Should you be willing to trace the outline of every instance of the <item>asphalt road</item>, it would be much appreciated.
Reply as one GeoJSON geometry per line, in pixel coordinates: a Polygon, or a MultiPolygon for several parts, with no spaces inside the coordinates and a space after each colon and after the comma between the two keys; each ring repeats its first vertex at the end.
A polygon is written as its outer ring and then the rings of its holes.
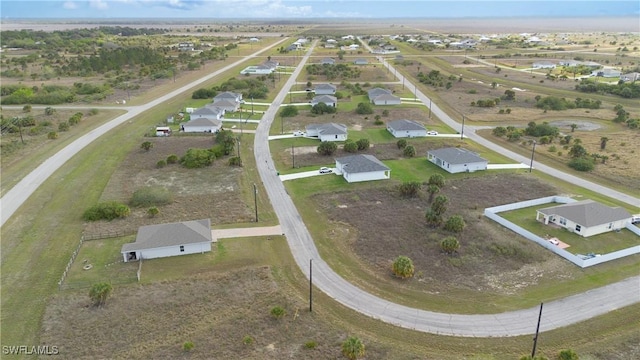
{"type": "MultiPolygon", "coordinates": [[[[351,284],[336,274],[320,256],[312,238],[292,200],[286,191],[282,182],[274,171],[274,164],[270,156],[268,134],[277,112],[287,95],[287,91],[294,83],[312,51],[312,46],[265,114],[257,128],[254,146],[254,153],[260,175],[296,262],[304,273],[309,277],[310,259],[313,263],[313,283],[317,288],[345,306],[369,316],[402,327],[437,334],[470,337],[508,337],[535,333],[539,311],[539,307],[497,314],[467,315],[438,313],[416,309],[393,303],[370,294],[351,284]]],[[[640,277],[633,277],[623,281],[545,304],[541,322],[541,332],[577,323],[640,301],[640,277]]],[[[456,129],[455,123],[438,108],[437,116],[443,119],[449,119],[449,125],[456,129]]],[[[503,154],[505,149],[498,149],[503,154]]]]}
{"type": "MultiPolygon", "coordinates": [[[[237,66],[247,59],[242,58],[206,76],[162,96],[148,103],[138,106],[129,106],[119,109],[125,109],[129,111],[97,128],[90,131],[73,142],[45,161],[19,182],[0,199],[0,228],[33,193],[42,183],[73,156],[89,144],[107,132],[140,114],[208,80],[237,66]]],[[[269,47],[256,52],[248,57],[254,57],[284,42],[286,37],[269,47]]],[[[60,107],[64,108],[75,108],[73,107],[60,107]]]]}

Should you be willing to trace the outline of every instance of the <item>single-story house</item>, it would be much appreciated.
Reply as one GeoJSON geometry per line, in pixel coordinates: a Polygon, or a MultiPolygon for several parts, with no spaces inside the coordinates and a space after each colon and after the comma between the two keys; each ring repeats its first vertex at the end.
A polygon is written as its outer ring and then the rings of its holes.
{"type": "Polygon", "coordinates": [[[156,127],[156,136],[159,137],[164,137],[169,136],[171,135],[171,131],[170,127],[156,127]]]}
{"type": "Polygon", "coordinates": [[[313,124],[306,126],[306,137],[318,137],[322,141],[346,141],[347,139],[348,133],[346,125],[333,123],[326,124],[313,124]]]}
{"type": "Polygon", "coordinates": [[[213,106],[218,108],[224,110],[225,114],[227,112],[235,112],[239,110],[240,103],[236,101],[234,101],[230,99],[223,99],[219,100],[215,100],[212,105],[213,106]]]}
{"type": "Polygon", "coordinates": [[[328,39],[327,38],[326,43],[334,44],[337,43],[337,40],[333,39],[328,39]]]}
{"type": "Polygon", "coordinates": [[[363,58],[359,58],[353,61],[355,62],[352,62],[356,65],[366,65],[368,64],[368,60],[363,58]]]}
{"type": "Polygon", "coordinates": [[[274,70],[279,66],[279,62],[273,60],[270,60],[266,61],[261,65],[267,67],[273,70],[274,70]]]}
{"type": "Polygon", "coordinates": [[[336,93],[337,89],[336,85],[330,84],[318,84],[314,87],[314,91],[316,95],[333,95],[336,93]]]}
{"type": "Polygon", "coordinates": [[[194,43],[190,42],[182,42],[178,44],[178,49],[181,51],[193,51],[195,47],[194,48],[194,43]]]}
{"type": "Polygon", "coordinates": [[[314,106],[320,103],[324,103],[328,106],[335,107],[337,106],[337,99],[335,96],[327,95],[318,95],[320,96],[315,96],[311,101],[311,105],[314,106]]]}
{"type": "Polygon", "coordinates": [[[181,125],[181,129],[186,133],[215,133],[219,131],[222,127],[222,121],[217,119],[208,118],[204,117],[193,119],[181,125]]]}
{"type": "Polygon", "coordinates": [[[390,178],[390,168],[372,155],[364,154],[336,158],[336,171],[342,174],[346,181],[350,183],[355,182],[388,179],[390,178]]]}
{"type": "Polygon", "coordinates": [[[539,61],[537,62],[533,62],[533,63],[532,67],[535,69],[554,69],[556,68],[556,64],[550,61],[539,61]]]}
{"type": "Polygon", "coordinates": [[[621,71],[615,69],[609,68],[605,68],[603,69],[597,70],[592,72],[591,76],[596,76],[608,78],[619,78],[621,75],[621,71]]]}
{"type": "Polygon", "coordinates": [[[387,129],[394,137],[398,138],[402,138],[406,137],[410,138],[415,137],[423,137],[427,135],[427,129],[421,124],[415,121],[411,120],[401,119],[403,120],[398,120],[387,123],[387,129]]]}
{"type": "Polygon", "coordinates": [[[473,152],[463,148],[452,147],[450,148],[444,148],[427,151],[427,159],[438,166],[450,173],[471,172],[479,170],[486,170],[488,166],[488,161],[473,152]]]}
{"type": "Polygon", "coordinates": [[[249,66],[244,69],[240,71],[240,74],[245,75],[249,74],[250,75],[266,75],[270,74],[275,70],[265,65],[257,65],[255,66],[249,66]]]}
{"type": "Polygon", "coordinates": [[[353,40],[356,38],[352,35],[344,35],[346,36],[342,36],[341,39],[344,40],[353,40]]]}
{"type": "Polygon", "coordinates": [[[636,72],[632,72],[630,73],[624,74],[620,76],[620,80],[621,80],[624,82],[634,82],[638,80],[640,80],[640,73],[636,72]]]}
{"type": "Polygon", "coordinates": [[[242,101],[242,93],[237,93],[226,91],[215,96],[213,99],[214,103],[216,101],[225,99],[234,101],[238,103],[242,101]]]}
{"type": "Polygon", "coordinates": [[[190,119],[193,120],[199,118],[208,118],[220,120],[223,116],[225,114],[225,110],[211,104],[205,106],[201,108],[195,109],[190,115],[190,119]]]}
{"type": "Polygon", "coordinates": [[[260,40],[259,38],[253,37],[248,40],[251,42],[259,42],[260,40]]]}
{"type": "Polygon", "coordinates": [[[574,232],[584,237],[595,235],[624,228],[626,225],[631,223],[631,214],[621,207],[610,207],[592,200],[584,200],[541,209],[537,210],[536,220],[547,224],[552,223],[563,227],[569,231],[574,232]]]}
{"type": "Polygon", "coordinates": [[[401,104],[400,98],[393,95],[391,91],[386,89],[380,88],[375,88],[368,90],[368,97],[371,102],[376,105],[397,105],[401,104]]]}
{"type": "Polygon", "coordinates": [[[324,58],[321,60],[321,64],[324,65],[334,65],[335,63],[335,59],[331,58],[324,58]]]}
{"type": "Polygon", "coordinates": [[[124,262],[135,261],[142,259],[149,259],[182,255],[209,252],[211,251],[212,234],[210,224],[210,219],[203,219],[176,223],[172,223],[143,226],[139,228],[135,242],[122,245],[121,252],[123,256],[124,262]]]}

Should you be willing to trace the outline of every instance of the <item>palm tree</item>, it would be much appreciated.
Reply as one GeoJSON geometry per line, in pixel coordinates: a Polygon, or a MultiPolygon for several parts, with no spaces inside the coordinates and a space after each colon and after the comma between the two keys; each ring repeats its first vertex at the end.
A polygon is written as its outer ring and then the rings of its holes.
{"type": "Polygon", "coordinates": [[[393,273],[397,276],[404,279],[412,277],[414,273],[414,266],[411,259],[405,256],[398,256],[393,263],[392,268],[393,273]]]}
{"type": "Polygon", "coordinates": [[[434,195],[440,191],[440,187],[438,185],[434,184],[430,184],[427,188],[427,192],[429,193],[429,202],[430,204],[433,200],[434,195]]]}
{"type": "Polygon", "coordinates": [[[572,132],[576,131],[575,130],[578,126],[577,124],[573,123],[570,125],[571,131],[572,132]]]}
{"type": "Polygon", "coordinates": [[[342,344],[342,351],[343,355],[349,359],[354,360],[365,355],[365,346],[362,341],[358,337],[351,336],[345,340],[342,344]]]}
{"type": "Polygon", "coordinates": [[[606,146],[607,143],[609,139],[606,137],[601,137],[600,141],[600,146],[601,150],[605,150],[606,146]]]}
{"type": "Polygon", "coordinates": [[[90,290],[89,295],[94,305],[98,307],[104,305],[104,304],[111,293],[112,292],[112,288],[111,284],[104,282],[94,284],[90,290]]]}

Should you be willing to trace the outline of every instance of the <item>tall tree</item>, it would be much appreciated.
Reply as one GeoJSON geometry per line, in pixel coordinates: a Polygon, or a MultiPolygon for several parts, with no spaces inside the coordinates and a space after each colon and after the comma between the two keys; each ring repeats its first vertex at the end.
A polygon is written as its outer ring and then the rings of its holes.
{"type": "Polygon", "coordinates": [[[433,198],[439,191],[440,193],[440,187],[434,184],[429,184],[427,187],[427,191],[429,194],[429,202],[430,204],[433,200],[433,198]]]}

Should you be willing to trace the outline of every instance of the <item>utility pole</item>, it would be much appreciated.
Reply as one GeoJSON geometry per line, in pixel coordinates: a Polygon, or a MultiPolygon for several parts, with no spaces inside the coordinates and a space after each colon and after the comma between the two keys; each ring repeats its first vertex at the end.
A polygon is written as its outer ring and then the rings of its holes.
{"type": "Polygon", "coordinates": [[[462,122],[461,135],[461,140],[463,140],[464,136],[464,129],[465,117],[463,114],[462,118],[462,122]]]}
{"type": "Polygon", "coordinates": [[[255,216],[255,221],[257,224],[258,220],[258,215],[257,198],[257,187],[255,183],[253,183],[254,193],[254,198],[255,216]]]}
{"type": "Polygon", "coordinates": [[[540,308],[537,326],[535,336],[533,340],[534,341],[533,346],[531,357],[534,358],[535,356],[536,349],[539,332],[540,325],[542,312],[543,307],[543,303],[541,303],[540,308]]]}
{"type": "Polygon", "coordinates": [[[533,147],[531,157],[530,167],[529,171],[530,173],[532,172],[532,168],[534,159],[534,155],[535,151],[536,142],[534,139],[533,143],[533,147]]]}
{"type": "Polygon", "coordinates": [[[281,116],[281,134],[284,134],[284,123],[283,116],[281,116]]]}
{"type": "Polygon", "coordinates": [[[254,113],[254,103],[253,105],[254,100],[252,96],[251,101],[251,114],[253,117],[254,113]]]}
{"type": "Polygon", "coordinates": [[[310,271],[309,276],[310,274],[309,281],[309,311],[312,312],[312,259],[310,259],[310,271]]]}
{"type": "Polygon", "coordinates": [[[237,155],[240,160],[240,138],[238,137],[236,138],[237,142],[237,155]]]}
{"type": "Polygon", "coordinates": [[[295,168],[295,157],[294,146],[293,144],[291,148],[292,158],[292,167],[295,168]]]}
{"type": "Polygon", "coordinates": [[[432,101],[430,97],[429,99],[429,119],[431,119],[431,117],[432,109],[431,111],[432,101]]]}

